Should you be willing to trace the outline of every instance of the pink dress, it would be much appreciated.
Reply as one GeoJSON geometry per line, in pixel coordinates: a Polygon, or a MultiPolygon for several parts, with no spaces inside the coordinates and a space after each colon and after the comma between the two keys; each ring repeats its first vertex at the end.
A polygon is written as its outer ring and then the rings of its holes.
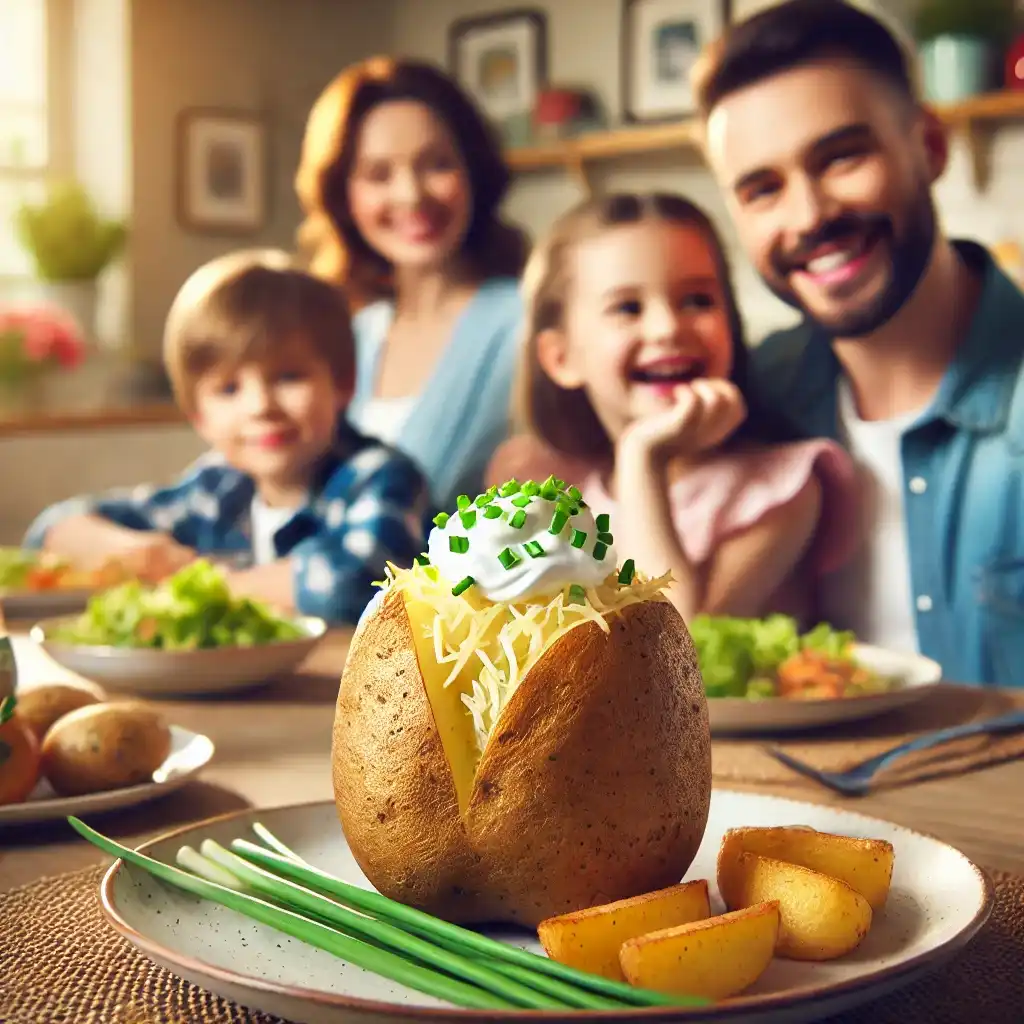
{"type": "MultiPolygon", "coordinates": [[[[769,512],[793,500],[814,474],[820,482],[823,500],[818,529],[809,558],[809,566],[816,575],[828,573],[847,563],[859,541],[856,517],[856,474],[848,454],[838,445],[828,440],[811,440],[782,445],[724,453],[710,457],[706,462],[676,479],[670,486],[670,504],[678,537],[689,560],[695,565],[704,564],[723,541],[752,527],[769,512]]],[[[597,475],[591,475],[584,486],[584,496],[596,512],[614,513],[614,504],[597,475]]]]}

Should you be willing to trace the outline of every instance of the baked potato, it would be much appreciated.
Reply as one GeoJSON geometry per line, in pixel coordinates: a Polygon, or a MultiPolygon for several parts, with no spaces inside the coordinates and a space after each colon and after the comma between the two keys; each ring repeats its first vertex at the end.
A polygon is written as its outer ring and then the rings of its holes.
{"type": "Polygon", "coordinates": [[[383,595],[368,611],[352,642],[339,690],[333,734],[333,783],[338,812],[351,851],[372,885],[390,897],[459,923],[505,921],[536,927],[543,919],[667,887],[680,881],[700,845],[707,821],[711,786],[708,712],[694,648],[682,619],[662,593],[669,579],[648,580],[627,562],[617,567],[607,516],[594,517],[576,489],[550,479],[543,484],[509,482],[435,519],[427,557],[406,569],[390,568],[383,595]]]}
{"type": "Polygon", "coordinates": [[[99,703],[101,698],[83,687],[56,683],[42,685],[18,691],[18,713],[32,729],[41,744],[49,730],[61,717],[79,708],[99,703]]]}

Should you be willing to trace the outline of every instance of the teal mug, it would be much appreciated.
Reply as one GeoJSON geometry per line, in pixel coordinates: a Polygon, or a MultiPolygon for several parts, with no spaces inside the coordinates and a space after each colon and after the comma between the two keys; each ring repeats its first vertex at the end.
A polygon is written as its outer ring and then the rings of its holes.
{"type": "Polygon", "coordinates": [[[973,37],[948,35],[931,40],[920,47],[924,94],[927,100],[937,104],[952,104],[986,92],[993,88],[994,50],[987,41],[973,37]]]}

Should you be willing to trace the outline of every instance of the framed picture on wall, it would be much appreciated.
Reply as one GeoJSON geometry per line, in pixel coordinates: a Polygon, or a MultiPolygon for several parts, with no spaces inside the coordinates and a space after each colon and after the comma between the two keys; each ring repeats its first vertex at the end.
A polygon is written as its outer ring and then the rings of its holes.
{"type": "Polygon", "coordinates": [[[689,80],[692,68],[703,48],[722,33],[726,20],[726,0],[624,0],[622,32],[622,103],[624,119],[630,122],[653,122],[674,120],[692,114],[696,108],[689,80]]]}
{"type": "Polygon", "coordinates": [[[486,115],[496,124],[506,124],[512,119],[530,120],[539,91],[547,83],[548,61],[546,16],[539,10],[522,8],[454,21],[449,30],[449,68],[458,81],[471,95],[486,115]]]}
{"type": "Polygon", "coordinates": [[[183,226],[196,232],[225,234],[248,234],[259,230],[267,220],[267,158],[266,129],[262,120],[254,114],[238,111],[192,108],[181,112],[178,119],[177,160],[177,217],[183,226]]]}

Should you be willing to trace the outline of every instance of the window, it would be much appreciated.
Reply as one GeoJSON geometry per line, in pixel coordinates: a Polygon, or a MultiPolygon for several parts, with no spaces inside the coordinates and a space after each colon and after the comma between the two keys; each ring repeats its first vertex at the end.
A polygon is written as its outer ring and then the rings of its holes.
{"type": "Polygon", "coordinates": [[[43,194],[46,177],[54,169],[53,148],[54,105],[48,71],[51,61],[54,26],[49,5],[67,4],[67,0],[0,0],[0,281],[8,285],[32,275],[31,261],[17,240],[13,223],[15,212],[20,204],[27,200],[35,201],[43,194]]]}

